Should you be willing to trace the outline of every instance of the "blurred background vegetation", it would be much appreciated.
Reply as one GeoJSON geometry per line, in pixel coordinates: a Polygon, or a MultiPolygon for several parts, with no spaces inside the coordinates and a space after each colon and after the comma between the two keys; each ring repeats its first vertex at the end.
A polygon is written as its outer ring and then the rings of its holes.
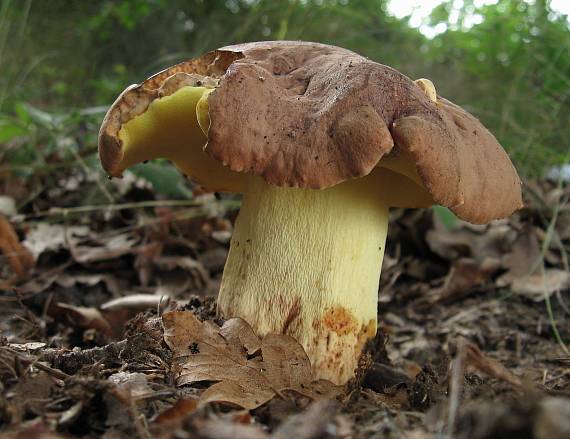
{"type": "MultiPolygon", "coordinates": [[[[398,18],[390,14],[388,0],[51,0],[0,0],[0,176],[9,174],[24,180],[33,176],[46,187],[54,177],[54,170],[76,168],[95,174],[94,197],[112,199],[98,165],[96,154],[96,137],[98,126],[107,107],[127,84],[139,82],[157,70],[224,45],[246,41],[276,39],[309,40],[342,46],[394,67],[412,78],[427,77],[433,80],[440,94],[463,106],[476,115],[493,131],[510,154],[524,177],[540,177],[551,166],[568,160],[570,129],[570,32],[568,18],[552,9],[548,0],[442,1],[422,23],[424,29],[431,29],[431,34],[412,25],[410,16],[398,18]]],[[[176,197],[190,197],[177,174],[159,163],[149,168],[134,170],[151,182],[159,192],[176,197]]],[[[17,201],[23,207],[28,196],[17,201]]]]}

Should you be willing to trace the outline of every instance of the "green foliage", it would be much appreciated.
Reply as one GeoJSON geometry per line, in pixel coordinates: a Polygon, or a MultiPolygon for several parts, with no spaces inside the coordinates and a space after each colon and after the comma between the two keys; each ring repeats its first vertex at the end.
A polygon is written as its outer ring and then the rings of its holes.
{"type": "MultiPolygon", "coordinates": [[[[67,162],[76,162],[76,155],[82,148],[85,155],[89,153],[85,147],[94,144],[99,121],[106,108],[102,107],[95,107],[68,113],[50,113],[26,103],[19,102],[14,105],[13,114],[0,114],[0,142],[4,144],[9,153],[7,161],[15,173],[24,178],[48,166],[49,159],[57,155],[57,161],[61,165],[67,162]]],[[[91,153],[95,153],[92,146],[91,153]]]]}
{"type": "Polygon", "coordinates": [[[185,180],[178,170],[173,167],[169,162],[161,160],[137,165],[131,168],[130,172],[148,181],[156,192],[175,199],[192,199],[192,193],[184,184],[185,180]]]}
{"type": "MultiPolygon", "coordinates": [[[[540,174],[546,166],[562,162],[569,147],[567,140],[570,134],[570,31],[566,17],[555,16],[544,1],[537,1],[533,4],[522,0],[501,1],[496,4],[475,8],[474,1],[465,1],[455,23],[450,25],[448,31],[436,37],[430,44],[427,54],[435,83],[442,85],[441,92],[477,114],[507,148],[516,162],[526,175],[535,176],[540,174]],[[468,18],[475,15],[481,17],[482,22],[468,29],[464,26],[468,18]]],[[[445,2],[431,16],[432,24],[448,23],[452,2],[445,2]]]]}
{"type": "Polygon", "coordinates": [[[439,219],[442,223],[446,229],[453,229],[457,225],[459,220],[451,210],[442,206],[436,205],[432,207],[432,208],[439,219]]]}
{"type": "MultiPolygon", "coordinates": [[[[57,153],[60,161],[80,153],[90,163],[95,150],[95,138],[102,111],[127,84],[137,82],[164,67],[220,46],[246,41],[272,39],[304,39],[339,45],[399,69],[412,78],[428,77],[434,80],[440,94],[462,105],[482,119],[505,146],[522,172],[528,176],[539,175],[547,166],[564,161],[570,133],[570,31],[567,20],[552,13],[546,1],[500,0],[496,4],[477,7],[473,0],[465,0],[460,10],[455,10],[452,1],[445,1],[432,12],[429,25],[446,25],[447,30],[430,40],[408,24],[408,20],[388,16],[384,0],[107,0],[89,1],[67,0],[3,0],[0,4],[0,146],[9,148],[9,164],[21,172],[48,166],[48,158],[57,153]]],[[[183,196],[178,183],[163,174],[161,164],[134,171],[163,188],[169,195],[183,196]],[[170,183],[158,184],[163,178],[170,183]]]]}

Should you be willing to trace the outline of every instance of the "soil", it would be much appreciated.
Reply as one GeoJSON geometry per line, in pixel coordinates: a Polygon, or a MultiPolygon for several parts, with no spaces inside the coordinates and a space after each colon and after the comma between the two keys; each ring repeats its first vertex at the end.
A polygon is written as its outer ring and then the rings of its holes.
{"type": "MultiPolygon", "coordinates": [[[[14,275],[7,263],[0,271],[3,277],[0,313],[0,437],[26,438],[93,437],[230,438],[454,438],[465,439],[510,438],[570,439],[570,356],[564,342],[570,341],[569,305],[570,189],[543,182],[527,187],[527,207],[508,220],[480,228],[461,223],[446,224],[449,218],[434,210],[393,212],[378,304],[379,327],[376,339],[368,345],[355,379],[332,400],[318,400],[287,392],[250,411],[218,403],[202,405],[197,400],[210,383],[177,386],[173,354],[163,339],[162,313],[175,309],[192,311],[201,320],[221,325],[215,314],[215,297],[236,213],[234,201],[205,194],[190,208],[127,209],[110,213],[99,210],[68,217],[36,216],[33,204],[28,206],[28,216],[11,220],[15,232],[36,259],[34,270],[14,275]]],[[[141,197],[139,188],[124,193],[125,203],[141,197]]],[[[47,193],[38,203],[50,203],[47,193]]]]}

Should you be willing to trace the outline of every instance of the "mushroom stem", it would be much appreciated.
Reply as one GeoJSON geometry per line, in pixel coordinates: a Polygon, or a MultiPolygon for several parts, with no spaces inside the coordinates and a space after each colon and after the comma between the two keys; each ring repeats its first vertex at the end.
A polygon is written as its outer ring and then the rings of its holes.
{"type": "Polygon", "coordinates": [[[365,342],[376,334],[377,322],[377,295],[389,216],[388,207],[379,194],[382,188],[374,184],[375,178],[352,180],[324,190],[276,187],[268,184],[258,177],[251,177],[248,182],[240,212],[236,222],[218,299],[218,311],[224,317],[242,316],[260,335],[271,333],[286,333],[297,339],[304,347],[311,361],[316,376],[342,384],[352,377],[365,342]]]}

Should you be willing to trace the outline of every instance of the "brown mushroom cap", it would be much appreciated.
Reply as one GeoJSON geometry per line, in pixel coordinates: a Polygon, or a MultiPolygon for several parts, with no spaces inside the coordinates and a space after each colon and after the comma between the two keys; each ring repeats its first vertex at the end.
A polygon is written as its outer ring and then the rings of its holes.
{"type": "Polygon", "coordinates": [[[100,132],[99,149],[104,168],[112,175],[118,172],[122,155],[118,132],[126,122],[145,112],[151,102],[196,81],[192,74],[208,76],[217,83],[208,99],[210,122],[206,152],[233,171],[263,176],[268,183],[279,186],[321,189],[335,185],[349,179],[367,176],[384,157],[405,157],[413,162],[421,181],[436,203],[448,207],[461,218],[474,223],[482,223],[507,216],[522,206],[520,179],[508,156],[492,134],[475,117],[441,97],[435,103],[409,78],[393,69],[338,47],[306,42],[260,42],[225,47],[172,67],[123,92],[108,112],[100,132]]]}

